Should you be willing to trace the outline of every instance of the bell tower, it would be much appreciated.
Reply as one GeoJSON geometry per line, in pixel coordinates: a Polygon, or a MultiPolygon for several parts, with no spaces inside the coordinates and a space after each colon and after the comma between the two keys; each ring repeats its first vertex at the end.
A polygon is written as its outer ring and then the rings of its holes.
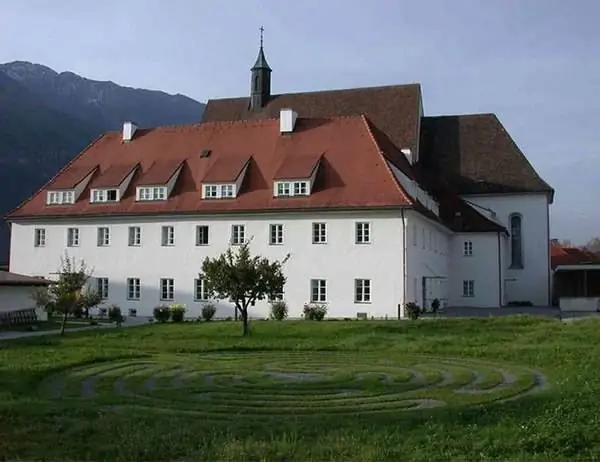
{"type": "Polygon", "coordinates": [[[255,63],[251,69],[251,95],[250,108],[254,111],[259,111],[267,104],[271,94],[271,69],[267,63],[263,48],[263,39],[264,27],[260,26],[260,46],[258,55],[255,63]]]}

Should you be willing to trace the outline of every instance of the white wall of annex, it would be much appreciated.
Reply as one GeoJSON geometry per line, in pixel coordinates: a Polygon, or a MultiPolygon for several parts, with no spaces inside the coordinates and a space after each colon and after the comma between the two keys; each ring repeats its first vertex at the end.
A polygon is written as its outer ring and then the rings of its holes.
{"type": "MultiPolygon", "coordinates": [[[[173,278],[175,282],[175,301],[188,305],[190,318],[200,316],[201,304],[193,301],[194,280],[200,271],[205,256],[217,256],[227,249],[233,224],[246,224],[246,236],[253,238],[251,245],[252,252],[273,259],[283,259],[289,251],[291,257],[284,267],[288,280],[285,289],[285,298],[289,305],[290,317],[299,317],[310,296],[310,279],[327,279],[329,317],[355,317],[357,312],[366,312],[369,317],[398,317],[397,305],[403,301],[402,284],[402,238],[403,228],[400,211],[378,212],[341,212],[268,214],[215,216],[108,218],[95,220],[87,219],[12,223],[10,271],[30,275],[52,277],[59,267],[61,258],[67,250],[69,255],[83,260],[94,270],[94,277],[109,277],[109,303],[117,303],[126,315],[131,308],[137,309],[138,316],[151,316],[153,307],[162,303],[159,299],[159,278],[173,278]],[[372,279],[372,301],[368,304],[354,304],[354,278],[372,279]],[[371,244],[355,244],[355,224],[358,220],[371,223],[371,244]],[[141,278],[141,301],[126,300],[126,278],[141,278]],[[327,223],[327,244],[312,244],[312,224],[315,220],[327,223]],[[269,245],[269,224],[284,224],[284,245],[269,245]],[[175,229],[175,247],[161,247],[161,229],[162,225],[173,225],[175,229]],[[209,224],[210,241],[208,246],[195,246],[196,225],[209,224]],[[142,247],[128,247],[128,226],[140,226],[142,230],[142,247]],[[97,226],[109,226],[111,235],[110,247],[97,247],[97,226]],[[78,227],[80,231],[80,247],[66,247],[67,227],[78,227]],[[46,247],[34,248],[34,231],[36,227],[46,228],[46,247]]],[[[270,313],[267,301],[258,303],[249,311],[252,317],[266,317],[270,313]]],[[[218,308],[217,317],[233,316],[233,305],[223,302],[218,308]]]]}
{"type": "Polygon", "coordinates": [[[506,303],[513,301],[529,301],[538,306],[545,306],[549,305],[550,279],[549,254],[549,205],[547,196],[543,194],[516,194],[512,195],[466,196],[464,198],[480,206],[493,210],[496,214],[496,220],[500,222],[510,231],[509,215],[519,212],[522,216],[522,240],[524,269],[510,269],[510,239],[505,248],[505,271],[506,303]]]}

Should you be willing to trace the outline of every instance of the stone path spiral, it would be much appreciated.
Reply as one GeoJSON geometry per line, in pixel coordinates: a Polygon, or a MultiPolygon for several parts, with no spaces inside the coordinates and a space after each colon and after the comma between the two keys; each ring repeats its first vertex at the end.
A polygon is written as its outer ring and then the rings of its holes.
{"type": "Polygon", "coordinates": [[[448,406],[477,405],[516,399],[550,386],[541,372],[522,367],[468,359],[454,359],[417,356],[386,359],[355,354],[314,352],[310,353],[274,352],[270,353],[210,354],[206,355],[173,355],[105,361],[79,366],[46,378],[40,385],[40,395],[46,399],[83,401],[116,410],[129,408],[148,409],[158,412],[175,412],[202,415],[209,419],[229,419],[241,414],[254,417],[319,415],[324,414],[348,415],[397,412],[448,406]]]}

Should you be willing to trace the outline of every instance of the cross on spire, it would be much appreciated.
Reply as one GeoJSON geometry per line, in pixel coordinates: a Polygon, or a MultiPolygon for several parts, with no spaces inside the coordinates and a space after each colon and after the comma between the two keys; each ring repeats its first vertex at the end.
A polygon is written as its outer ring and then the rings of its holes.
{"type": "Polygon", "coordinates": [[[260,46],[262,49],[263,45],[263,38],[264,28],[262,25],[259,29],[260,31],[260,46]]]}

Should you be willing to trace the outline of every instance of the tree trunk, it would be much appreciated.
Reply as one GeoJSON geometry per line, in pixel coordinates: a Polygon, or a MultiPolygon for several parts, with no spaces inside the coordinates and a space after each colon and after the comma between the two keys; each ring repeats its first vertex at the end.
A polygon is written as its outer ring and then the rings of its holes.
{"type": "Polygon", "coordinates": [[[247,307],[241,310],[243,325],[243,335],[248,337],[249,333],[248,316],[248,311],[247,307]]]}
{"type": "Polygon", "coordinates": [[[237,304],[234,309],[234,320],[237,321],[238,321],[238,309],[237,304]]]}
{"type": "Polygon", "coordinates": [[[67,321],[68,312],[69,311],[65,310],[63,316],[61,327],[60,335],[63,336],[65,332],[66,323],[67,321]]]}

